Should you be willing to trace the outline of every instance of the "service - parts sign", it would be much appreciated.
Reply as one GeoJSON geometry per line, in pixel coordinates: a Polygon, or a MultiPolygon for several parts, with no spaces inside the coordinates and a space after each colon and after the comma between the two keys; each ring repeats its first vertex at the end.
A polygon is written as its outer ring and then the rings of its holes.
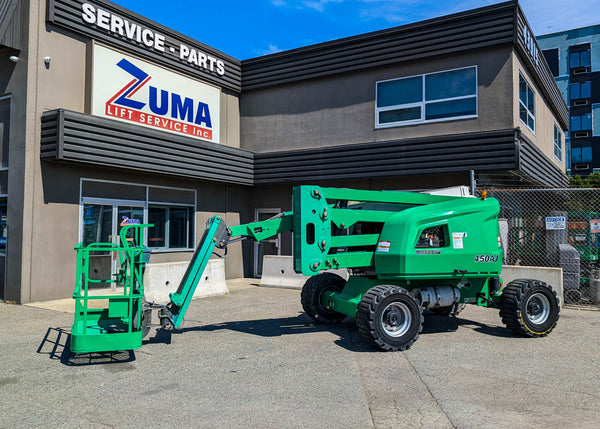
{"type": "Polygon", "coordinates": [[[219,143],[220,105],[220,90],[214,87],[166,70],[141,60],[112,50],[96,44],[94,48],[93,79],[93,105],[92,114],[116,119],[182,135],[190,136],[215,143],[219,143]]]}

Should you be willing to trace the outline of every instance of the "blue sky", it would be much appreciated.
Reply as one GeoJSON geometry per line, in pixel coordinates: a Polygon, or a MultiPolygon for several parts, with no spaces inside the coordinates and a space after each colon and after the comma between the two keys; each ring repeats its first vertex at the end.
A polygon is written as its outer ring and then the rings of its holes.
{"type": "MultiPolygon", "coordinates": [[[[415,0],[271,0],[245,1],[239,0],[219,1],[147,0],[115,0],[117,4],[134,11],[241,60],[290,49],[378,30],[493,4],[499,2],[484,0],[439,0],[435,1],[415,0]]],[[[600,0],[522,0],[520,3],[536,35],[592,25],[600,24],[600,0]]]]}

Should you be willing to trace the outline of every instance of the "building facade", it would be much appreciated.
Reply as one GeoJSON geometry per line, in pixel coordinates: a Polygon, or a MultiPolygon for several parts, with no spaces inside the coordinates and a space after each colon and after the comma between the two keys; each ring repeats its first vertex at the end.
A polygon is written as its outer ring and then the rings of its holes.
{"type": "Polygon", "coordinates": [[[569,108],[570,129],[566,137],[567,167],[571,174],[582,175],[587,175],[595,171],[600,171],[600,25],[593,26],[538,36],[537,40],[560,90],[569,108]]]}
{"type": "MultiPolygon", "coordinates": [[[[563,144],[569,112],[518,3],[512,1],[474,10],[244,61],[236,59],[105,0],[2,0],[0,10],[0,120],[3,125],[1,187],[4,251],[1,255],[2,299],[23,303],[71,296],[76,268],[73,247],[78,242],[116,242],[120,227],[130,221],[153,223],[146,244],[153,250],[152,263],[175,263],[189,260],[209,217],[220,213],[228,224],[244,223],[290,209],[291,188],[299,183],[371,189],[426,189],[468,184],[471,170],[480,182],[491,185],[507,181],[524,186],[565,187],[563,144]]],[[[262,254],[290,251],[291,237],[260,244],[236,243],[230,246],[226,262],[227,278],[257,275],[262,254]]],[[[99,278],[108,278],[117,267],[113,255],[99,254],[92,269],[99,278]]]]}

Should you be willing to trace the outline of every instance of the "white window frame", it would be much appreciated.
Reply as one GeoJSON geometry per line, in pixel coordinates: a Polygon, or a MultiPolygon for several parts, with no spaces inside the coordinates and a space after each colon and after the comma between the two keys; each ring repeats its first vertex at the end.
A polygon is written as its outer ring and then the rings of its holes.
{"type": "MultiPolygon", "coordinates": [[[[520,114],[520,108],[519,111],[519,117],[521,122],[524,123],[527,128],[535,135],[536,123],[535,109],[536,101],[536,93],[532,85],[530,85],[529,81],[524,77],[522,73],[519,73],[518,96],[519,101],[519,105],[524,107],[528,115],[531,115],[533,119],[533,129],[529,127],[528,123],[523,121],[520,114]],[[533,108],[534,108],[534,112],[529,111],[528,106],[521,101],[520,96],[520,79],[522,79],[533,94],[533,99],[534,103],[533,108]]],[[[526,93],[527,95],[527,90],[526,93]]]]}
{"type": "Polygon", "coordinates": [[[554,155],[556,159],[562,162],[562,152],[563,154],[562,145],[563,138],[562,137],[562,133],[559,127],[555,124],[554,125],[554,155]],[[558,132],[558,146],[557,144],[556,135],[558,132]],[[557,147],[559,155],[557,156],[557,147]]]}
{"type": "MultiPolygon", "coordinates": [[[[81,242],[83,238],[83,213],[85,204],[102,204],[113,205],[111,204],[123,205],[142,206],[144,210],[143,220],[144,224],[148,222],[148,205],[163,206],[168,205],[182,207],[192,207],[192,204],[165,202],[149,200],[149,196],[150,188],[190,192],[194,193],[193,212],[191,221],[195,232],[192,237],[192,241],[189,248],[174,249],[164,248],[151,248],[154,253],[167,253],[188,252],[193,251],[196,247],[197,226],[195,213],[197,212],[197,190],[193,189],[144,184],[142,183],[117,181],[89,178],[80,178],[79,197],[79,218],[78,241],[81,242]],[[83,196],[83,182],[90,182],[131,186],[145,187],[145,200],[128,200],[107,198],[87,197],[83,196]]],[[[148,246],[148,234],[144,234],[144,245],[148,246]]],[[[113,221],[116,222],[116,213],[115,211],[113,221]]]]}
{"type": "Polygon", "coordinates": [[[418,124],[425,124],[475,118],[478,118],[478,65],[468,66],[429,73],[384,80],[376,82],[375,89],[375,128],[378,129],[407,126],[418,124]],[[470,69],[475,68],[475,93],[471,95],[426,101],[425,84],[426,76],[455,71],[460,70],[470,69]],[[420,102],[381,107],[377,107],[378,93],[378,84],[388,82],[419,77],[420,76],[422,85],[422,101],[420,102]],[[429,104],[473,98],[475,98],[475,114],[427,120],[425,118],[426,106],[429,104]],[[410,108],[412,107],[421,107],[421,114],[419,119],[379,124],[379,113],[387,111],[410,108]]]}

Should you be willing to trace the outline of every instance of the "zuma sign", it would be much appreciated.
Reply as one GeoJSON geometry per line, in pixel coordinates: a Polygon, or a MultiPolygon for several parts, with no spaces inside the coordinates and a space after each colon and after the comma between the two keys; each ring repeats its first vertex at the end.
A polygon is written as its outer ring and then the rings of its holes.
{"type": "Polygon", "coordinates": [[[111,118],[178,134],[197,138],[215,143],[219,143],[220,105],[220,89],[166,70],[146,62],[99,45],[94,45],[92,105],[92,114],[111,118]]]}

